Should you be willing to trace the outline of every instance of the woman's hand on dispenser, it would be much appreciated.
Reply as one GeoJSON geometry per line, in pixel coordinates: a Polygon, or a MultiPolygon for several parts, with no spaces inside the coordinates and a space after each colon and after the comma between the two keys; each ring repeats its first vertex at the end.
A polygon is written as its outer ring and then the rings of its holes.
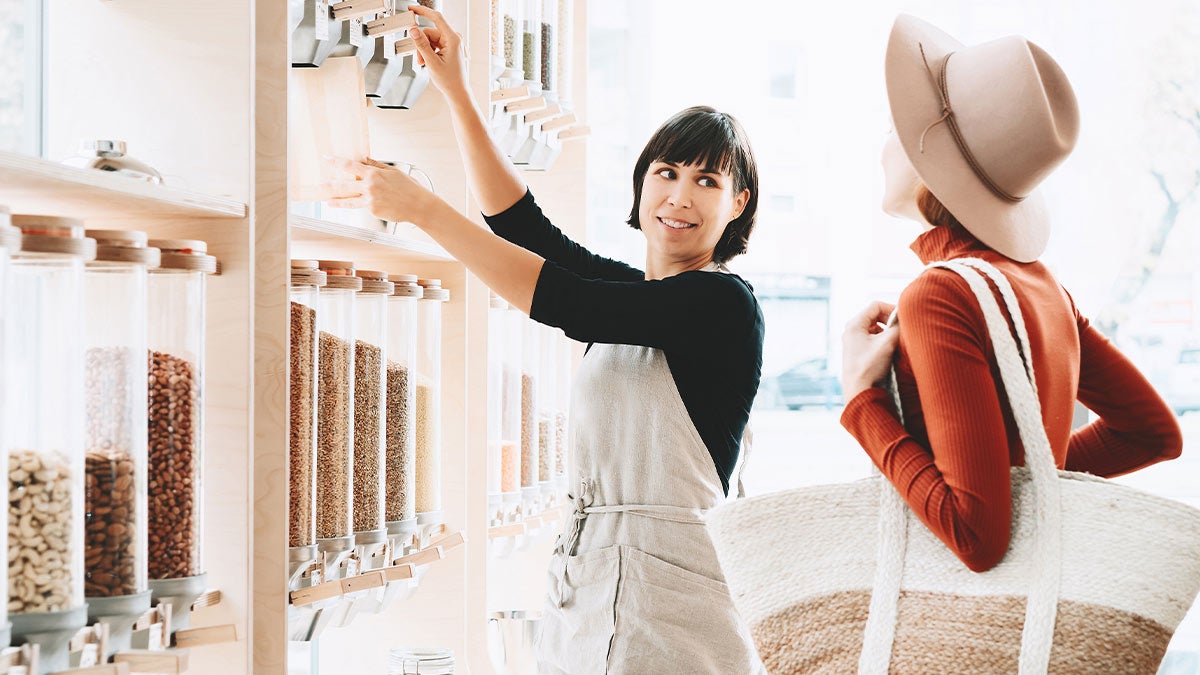
{"type": "Polygon", "coordinates": [[[359,161],[342,158],[329,158],[328,164],[344,174],[343,179],[327,184],[331,195],[327,202],[329,206],[341,208],[367,208],[375,217],[391,222],[411,222],[419,227],[426,223],[443,201],[430,191],[396,168],[369,158],[359,161]]]}
{"type": "Polygon", "coordinates": [[[464,53],[462,36],[452,29],[440,12],[420,5],[413,5],[409,9],[417,15],[433,21],[434,26],[411,28],[408,33],[416,45],[418,53],[418,60],[429,69],[432,82],[447,98],[470,97],[465,67],[466,57],[464,53]]]}

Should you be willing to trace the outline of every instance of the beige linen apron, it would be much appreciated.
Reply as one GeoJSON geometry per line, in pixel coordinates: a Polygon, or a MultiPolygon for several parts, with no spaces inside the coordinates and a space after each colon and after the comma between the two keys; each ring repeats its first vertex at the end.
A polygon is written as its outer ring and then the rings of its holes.
{"type": "Polygon", "coordinates": [[[584,358],[573,389],[571,435],[574,510],[550,564],[550,585],[538,646],[539,673],[581,675],[596,673],[655,675],[672,673],[733,675],[764,673],[748,630],[734,609],[710,539],[701,521],[704,513],[726,499],[710,454],[688,414],[661,350],[637,346],[594,344],[584,358]]]}

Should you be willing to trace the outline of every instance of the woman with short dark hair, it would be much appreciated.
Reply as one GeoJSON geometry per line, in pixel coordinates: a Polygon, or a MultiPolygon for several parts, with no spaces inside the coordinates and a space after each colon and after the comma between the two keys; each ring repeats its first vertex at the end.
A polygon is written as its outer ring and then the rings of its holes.
{"type": "Polygon", "coordinates": [[[435,28],[412,30],[419,53],[448,102],[471,188],[494,234],[479,227],[399,171],[372,163],[339,162],[340,167],[360,180],[337,184],[335,205],[366,206],[379,218],[416,223],[503,298],[535,319],[590,345],[575,379],[571,410],[571,498],[576,506],[550,565],[550,590],[542,620],[538,657],[540,673],[677,673],[727,675],[763,672],[746,628],[735,611],[701,517],[724,501],[759,380],[764,330],[762,313],[749,285],[724,267],[725,262],[744,251],[754,223],[758,194],[757,168],[746,134],[735,118],[707,107],[693,107],[676,114],[654,133],[633,172],[634,202],[628,222],[646,237],[645,271],[591,253],[556,229],[542,212],[518,172],[491,139],[463,75],[462,40],[437,12],[415,5],[409,9],[434,21],[435,28]]]}

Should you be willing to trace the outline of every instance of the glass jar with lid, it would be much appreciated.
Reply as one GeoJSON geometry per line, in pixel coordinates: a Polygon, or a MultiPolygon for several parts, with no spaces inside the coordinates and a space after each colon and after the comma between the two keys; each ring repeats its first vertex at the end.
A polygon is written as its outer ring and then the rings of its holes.
{"type": "Polygon", "coordinates": [[[327,281],[316,260],[292,260],[290,265],[289,294],[289,530],[289,575],[293,576],[317,559],[316,538],[316,505],[317,369],[318,357],[317,348],[318,312],[320,289],[327,281]]]}
{"type": "Polygon", "coordinates": [[[557,406],[555,410],[555,438],[554,473],[558,491],[564,494],[568,487],[569,417],[569,412],[572,395],[572,375],[574,364],[574,342],[564,336],[556,342],[558,369],[556,373],[557,379],[556,394],[557,406]]]}
{"type": "Polygon", "coordinates": [[[90,620],[102,620],[110,626],[110,650],[129,649],[132,624],[151,607],[148,580],[147,505],[148,363],[147,358],[148,270],[159,266],[160,250],[148,246],[145,232],[116,230],[86,230],[86,235],[97,241],[97,258],[87,264],[85,274],[85,556],[85,590],[90,620]]]}
{"type": "Polygon", "coordinates": [[[542,89],[548,100],[556,100],[556,77],[557,55],[558,7],[560,0],[540,0],[541,9],[540,24],[540,37],[539,62],[540,78],[542,89]]]}
{"type": "Polygon", "coordinates": [[[416,275],[390,274],[395,289],[388,300],[388,321],[387,378],[385,519],[394,555],[402,555],[407,544],[419,530],[416,518],[416,441],[415,428],[416,416],[415,373],[417,357],[418,305],[424,294],[416,275]]]}
{"type": "Polygon", "coordinates": [[[356,270],[355,274],[363,283],[355,298],[354,363],[354,408],[353,506],[353,529],[361,570],[386,566],[385,553],[387,541],[385,514],[386,400],[388,300],[394,289],[385,271],[356,270]]]}
{"type": "Polygon", "coordinates": [[[570,109],[573,101],[573,58],[574,38],[574,0],[556,0],[558,5],[556,19],[557,29],[555,37],[555,89],[558,99],[562,104],[564,110],[570,109]]]}
{"type": "Polygon", "coordinates": [[[555,412],[558,405],[558,394],[557,390],[559,363],[558,341],[562,338],[562,333],[553,327],[541,325],[540,372],[537,409],[538,413],[538,481],[544,501],[554,496],[554,457],[557,431],[555,421],[555,412]]]}
{"type": "Polygon", "coordinates": [[[392,649],[389,654],[388,675],[453,675],[455,671],[455,660],[453,650],[446,648],[412,647],[398,647],[392,649]]]}
{"type": "Polygon", "coordinates": [[[219,270],[216,258],[208,254],[204,240],[150,240],[147,244],[160,250],[160,264],[148,276],[148,349],[149,353],[148,392],[148,570],[153,600],[173,604],[172,629],[186,628],[192,600],[205,590],[206,580],[202,546],[203,530],[204,389],[206,342],[206,298],[208,277],[219,270]]]}
{"type": "Polygon", "coordinates": [[[439,279],[420,279],[419,283],[423,288],[423,297],[418,303],[417,364],[415,394],[416,479],[415,496],[418,521],[422,527],[442,523],[442,450],[441,445],[442,405],[442,305],[450,299],[449,291],[443,288],[439,279]]]}
{"type": "MultiPolygon", "coordinates": [[[[21,234],[19,229],[11,225],[10,211],[5,207],[0,205],[0,328],[4,325],[7,304],[4,299],[10,256],[20,250],[21,234]]],[[[0,386],[0,461],[7,463],[8,447],[4,434],[5,424],[3,412],[5,408],[5,386],[0,386]]],[[[8,621],[7,602],[0,606],[0,648],[7,647],[10,643],[11,626],[8,621]]],[[[4,336],[0,331],[0,385],[7,385],[4,375],[4,336]]],[[[0,551],[7,551],[7,520],[3,518],[0,522],[0,551]]],[[[8,589],[7,567],[0,564],[0,588],[8,589]]],[[[0,481],[0,501],[7,503],[8,491],[8,481],[0,481]]]]}
{"type": "Polygon", "coordinates": [[[316,518],[317,547],[325,554],[326,579],[339,578],[342,560],[353,550],[352,512],[354,401],[354,367],[353,356],[356,294],[362,287],[362,279],[355,276],[354,263],[346,261],[320,260],[319,269],[326,274],[326,285],[320,290],[318,306],[318,394],[316,518]]]}
{"type": "Polygon", "coordinates": [[[85,263],[95,258],[95,240],[85,237],[81,220],[33,215],[13,215],[12,221],[22,232],[21,250],[12,256],[5,296],[5,357],[3,390],[11,394],[6,397],[4,430],[9,469],[8,570],[8,610],[15,639],[40,644],[41,661],[51,671],[68,668],[69,639],[88,622],[83,587],[84,567],[84,333],[83,308],[85,263]]]}
{"type": "Polygon", "coordinates": [[[525,0],[502,0],[501,9],[502,33],[502,50],[505,66],[503,77],[518,85],[523,78],[523,38],[522,34],[523,20],[523,7],[525,0]]]}

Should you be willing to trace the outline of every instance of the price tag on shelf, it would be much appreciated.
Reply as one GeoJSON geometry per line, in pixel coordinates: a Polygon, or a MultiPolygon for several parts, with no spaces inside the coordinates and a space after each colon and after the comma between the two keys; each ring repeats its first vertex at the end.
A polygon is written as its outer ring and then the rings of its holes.
{"type": "Polygon", "coordinates": [[[315,37],[319,40],[330,40],[330,8],[327,0],[315,0],[315,37]]]}

